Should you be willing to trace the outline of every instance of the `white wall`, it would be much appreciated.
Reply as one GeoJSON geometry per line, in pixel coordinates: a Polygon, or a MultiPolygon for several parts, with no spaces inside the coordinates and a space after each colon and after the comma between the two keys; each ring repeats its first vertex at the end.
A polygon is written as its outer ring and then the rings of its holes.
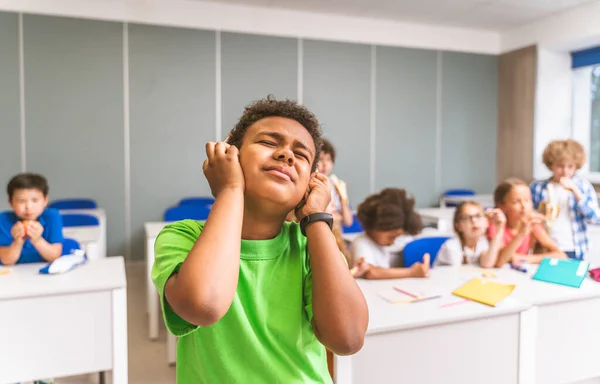
{"type": "Polygon", "coordinates": [[[500,34],[491,31],[403,22],[397,22],[356,17],[269,8],[184,0],[44,0],[0,0],[0,10],[28,13],[106,20],[110,20],[225,31],[324,40],[454,51],[489,54],[498,54],[500,50],[500,34]]]}
{"type": "Polygon", "coordinates": [[[588,4],[515,29],[504,32],[501,38],[501,51],[506,52],[536,44],[546,48],[564,52],[583,49],[600,44],[600,0],[588,4]]]}
{"type": "Polygon", "coordinates": [[[538,51],[538,63],[534,123],[534,178],[544,178],[550,176],[550,172],[542,162],[542,155],[546,145],[552,140],[569,138],[572,134],[572,81],[571,58],[569,53],[555,51],[540,47],[538,51]]]}

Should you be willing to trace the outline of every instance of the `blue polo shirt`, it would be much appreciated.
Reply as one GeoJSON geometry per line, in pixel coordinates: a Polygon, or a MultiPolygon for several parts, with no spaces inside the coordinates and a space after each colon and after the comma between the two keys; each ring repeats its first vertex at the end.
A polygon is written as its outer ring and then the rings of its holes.
{"type": "MultiPolygon", "coordinates": [[[[46,208],[38,219],[39,222],[44,228],[42,236],[48,243],[54,244],[63,242],[63,232],[62,219],[57,209],[46,208]]],[[[11,245],[13,241],[11,230],[14,225],[20,219],[11,211],[0,212],[0,246],[6,247],[11,245]]],[[[21,255],[16,264],[41,262],[45,261],[31,243],[29,239],[26,239],[22,249],[21,255]]],[[[0,260],[0,265],[3,263],[0,260]]]]}

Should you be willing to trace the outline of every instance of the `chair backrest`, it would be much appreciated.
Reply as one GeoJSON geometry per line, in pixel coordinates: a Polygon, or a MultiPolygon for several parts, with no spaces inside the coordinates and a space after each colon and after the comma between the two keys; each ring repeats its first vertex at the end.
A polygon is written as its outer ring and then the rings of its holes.
{"type": "Polygon", "coordinates": [[[63,222],[63,227],[87,226],[99,226],[99,220],[96,216],[84,214],[61,214],[63,222]]]}
{"type": "Polygon", "coordinates": [[[58,210],[81,209],[96,209],[97,205],[96,201],[92,199],[82,198],[72,198],[70,199],[65,199],[55,200],[49,204],[48,208],[53,208],[58,210]]]}
{"type": "Polygon", "coordinates": [[[69,238],[64,238],[62,244],[62,255],[67,255],[71,254],[72,251],[76,250],[81,249],[79,242],[73,239],[69,238]]]}
{"type": "Polygon", "coordinates": [[[207,219],[210,212],[211,207],[204,205],[185,205],[181,206],[172,207],[166,210],[164,214],[164,221],[170,222],[188,219],[203,221],[207,219]]]}
{"type": "Polygon", "coordinates": [[[179,206],[192,205],[210,205],[214,204],[215,199],[212,197],[187,197],[181,199],[178,204],[179,206]]]}
{"type": "Polygon", "coordinates": [[[427,252],[430,256],[430,264],[433,265],[438,252],[445,241],[450,238],[447,236],[440,236],[436,237],[425,237],[416,239],[408,243],[403,249],[404,266],[409,267],[415,263],[423,261],[423,257],[427,252]]]}
{"type": "Polygon", "coordinates": [[[446,197],[455,196],[473,196],[477,193],[473,190],[469,189],[449,189],[444,192],[444,196],[446,197]]]}
{"type": "Polygon", "coordinates": [[[364,231],[364,230],[358,219],[356,214],[353,214],[353,221],[351,225],[347,227],[343,225],[343,232],[346,233],[359,233],[364,231]]]}

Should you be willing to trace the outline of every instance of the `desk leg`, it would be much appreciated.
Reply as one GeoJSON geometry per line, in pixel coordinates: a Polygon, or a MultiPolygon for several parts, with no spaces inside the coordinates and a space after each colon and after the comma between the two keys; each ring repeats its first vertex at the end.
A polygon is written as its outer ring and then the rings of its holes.
{"type": "Polygon", "coordinates": [[[112,342],[113,354],[113,384],[128,384],[128,358],[127,313],[127,299],[126,288],[121,288],[113,291],[113,309],[112,313],[113,319],[113,338],[112,342]]]}
{"type": "Polygon", "coordinates": [[[339,356],[334,353],[334,384],[352,384],[352,377],[351,362],[352,356],[339,356]]]}
{"type": "Polygon", "coordinates": [[[99,372],[99,384],[106,384],[105,376],[105,372],[99,372]]]}
{"type": "Polygon", "coordinates": [[[536,345],[537,333],[538,311],[538,307],[533,307],[526,311],[520,313],[519,342],[519,357],[518,384],[528,384],[536,382],[536,345]]]}
{"type": "Polygon", "coordinates": [[[167,332],[167,355],[168,365],[172,365],[176,364],[176,352],[177,338],[171,334],[172,333],[167,332]]]}
{"type": "Polygon", "coordinates": [[[154,246],[155,238],[148,238],[146,241],[146,251],[147,273],[146,280],[147,284],[146,287],[149,324],[149,337],[152,341],[158,339],[159,333],[159,320],[160,316],[159,309],[159,304],[156,291],[152,282],[151,277],[152,267],[154,263],[154,246]]]}

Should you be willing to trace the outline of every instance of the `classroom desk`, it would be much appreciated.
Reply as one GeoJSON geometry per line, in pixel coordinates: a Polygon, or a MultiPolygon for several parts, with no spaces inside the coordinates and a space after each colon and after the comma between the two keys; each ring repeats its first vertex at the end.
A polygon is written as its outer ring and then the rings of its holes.
{"type": "Polygon", "coordinates": [[[437,228],[440,232],[450,233],[453,232],[453,218],[455,210],[453,206],[448,208],[421,208],[416,210],[419,215],[420,215],[424,222],[431,222],[435,224],[437,228]]]}
{"type": "Polygon", "coordinates": [[[448,203],[456,204],[456,205],[462,202],[467,200],[476,202],[482,205],[484,208],[489,207],[494,207],[494,200],[492,194],[475,194],[477,195],[465,196],[454,196],[442,197],[440,200],[440,208],[446,208],[448,203]]]}
{"type": "Polygon", "coordinates": [[[2,332],[0,346],[0,384],[22,382],[113,370],[113,384],[128,384],[127,314],[126,281],[123,257],[110,257],[91,261],[87,264],[63,275],[39,275],[38,270],[45,264],[26,264],[9,267],[12,273],[0,276],[0,326],[2,332]]]}
{"type": "Polygon", "coordinates": [[[102,247],[101,242],[102,235],[100,226],[79,226],[77,227],[63,227],[63,236],[77,240],[90,259],[94,259],[105,258],[105,253],[104,256],[101,252],[102,247]]]}
{"type": "MultiPolygon", "coordinates": [[[[600,284],[587,277],[579,289],[537,281],[531,279],[538,267],[529,264],[527,274],[515,271],[509,268],[493,269],[497,276],[494,280],[517,285],[510,297],[522,302],[529,302],[536,310],[536,324],[530,335],[522,334],[533,337],[524,343],[531,343],[535,354],[534,376],[527,382],[543,384],[573,383],[583,380],[595,379],[594,382],[600,382],[600,365],[597,360],[600,354],[600,284]]],[[[448,289],[459,286],[478,274],[471,272],[464,273],[468,268],[437,267],[431,271],[431,280],[448,289]]]]}
{"type": "MultiPolygon", "coordinates": [[[[407,279],[372,281],[359,279],[357,281],[366,298],[369,309],[369,325],[362,350],[351,356],[335,356],[335,384],[364,383],[405,383],[436,384],[440,383],[485,384],[529,384],[534,360],[533,349],[519,335],[532,333],[535,326],[535,310],[528,304],[511,298],[495,309],[472,301],[445,308],[439,308],[444,304],[463,301],[448,294],[442,298],[409,304],[390,304],[377,293],[384,289],[391,290],[395,284],[407,290],[420,291],[422,287],[437,284],[434,275],[431,279],[407,279]]],[[[444,289],[443,285],[436,288],[444,289]]]]}
{"type": "Polygon", "coordinates": [[[99,231],[100,236],[97,240],[97,249],[93,250],[98,253],[97,254],[98,257],[107,257],[107,223],[105,210],[101,208],[95,209],[78,209],[60,210],[59,212],[62,214],[84,214],[96,216],[99,220],[100,232],[99,231]]]}
{"type": "Polygon", "coordinates": [[[531,279],[538,266],[530,266],[527,274],[505,269],[498,271],[498,281],[518,283],[512,296],[517,299],[529,301],[538,308],[538,321],[535,347],[536,355],[536,383],[545,384],[573,383],[578,381],[592,379],[596,382],[600,382],[600,364],[598,360],[600,353],[600,284],[587,276],[579,289],[536,281],[531,279]]]}

